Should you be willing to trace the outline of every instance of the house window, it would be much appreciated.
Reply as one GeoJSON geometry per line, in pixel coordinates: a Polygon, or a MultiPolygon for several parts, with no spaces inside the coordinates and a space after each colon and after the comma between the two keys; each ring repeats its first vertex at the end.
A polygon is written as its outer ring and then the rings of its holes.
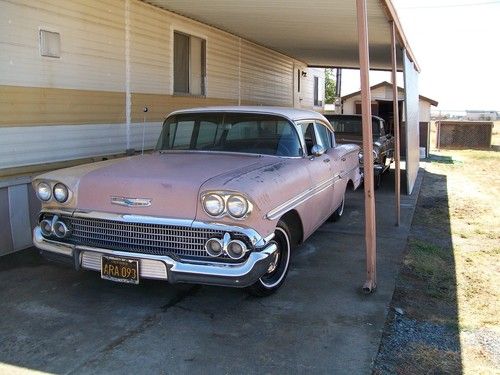
{"type": "Polygon", "coordinates": [[[40,44],[40,52],[41,56],[49,57],[60,58],[60,34],[56,32],[52,32],[45,30],[40,30],[39,36],[40,38],[39,42],[40,44]]]}
{"type": "Polygon", "coordinates": [[[178,32],[174,32],[174,93],[197,95],[205,95],[206,57],[206,43],[203,39],[182,33],[178,32]]]}
{"type": "Polygon", "coordinates": [[[322,106],[322,101],[319,100],[319,77],[315,76],[314,79],[314,106],[322,106]]]}

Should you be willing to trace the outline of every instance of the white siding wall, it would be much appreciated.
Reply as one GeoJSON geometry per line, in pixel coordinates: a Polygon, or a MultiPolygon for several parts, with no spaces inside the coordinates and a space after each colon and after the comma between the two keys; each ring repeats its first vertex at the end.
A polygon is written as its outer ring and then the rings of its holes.
{"type": "Polygon", "coordinates": [[[124,91],[124,6],[122,1],[109,0],[91,2],[50,0],[42,2],[27,0],[17,0],[12,2],[0,1],[0,67],[0,85],[9,85],[35,87],[50,87],[115,91],[124,91]],[[61,33],[61,58],[41,57],[39,51],[39,28],[61,33]]]}
{"type": "MultiPolygon", "coordinates": [[[[176,30],[206,39],[206,102],[201,98],[193,98],[193,105],[211,105],[210,99],[244,104],[294,106],[296,95],[302,99],[297,106],[304,108],[313,108],[314,75],[320,77],[320,101],[324,98],[324,69],[307,69],[303,63],[225,32],[166,11],[137,0],[46,0],[42,1],[22,0],[0,1],[0,87],[11,87],[92,90],[92,96],[104,92],[124,93],[126,86],[126,55],[130,60],[130,91],[134,94],[149,94],[154,96],[132,96],[131,148],[137,144],[137,121],[142,121],[142,113],[137,113],[145,105],[155,104],[156,118],[149,112],[146,121],[156,123],[145,133],[156,134],[159,117],[161,103],[170,102],[167,96],[173,94],[173,34],[176,30]],[[59,32],[61,37],[61,58],[40,57],[39,44],[39,29],[59,32]],[[302,79],[300,96],[295,92],[296,76],[294,65],[307,72],[307,77],[302,79]],[[126,24],[130,31],[130,48],[126,54],[126,24]]],[[[125,99],[115,99],[113,106],[104,96],[95,103],[85,106],[73,100],[63,104],[51,94],[38,93],[30,96],[15,94],[16,103],[12,105],[13,98],[0,100],[0,116],[2,109],[11,113],[17,108],[40,108],[40,116],[35,113],[26,121],[11,116],[12,122],[0,124],[0,169],[99,155],[124,151],[123,134],[126,106],[125,99]],[[55,110],[66,113],[63,122],[54,116],[55,110]],[[56,149],[50,141],[53,136],[59,145],[68,145],[56,149]],[[78,126],[71,132],[71,126],[78,126]]],[[[191,99],[186,99],[182,105],[188,106],[191,99]]],[[[149,138],[145,145],[151,147],[152,143],[149,138]]]]}
{"type": "MultiPolygon", "coordinates": [[[[125,2],[120,0],[86,1],[70,1],[48,0],[41,3],[25,0],[10,2],[0,1],[0,63],[3,68],[0,72],[0,85],[81,89],[88,90],[123,91],[125,86],[125,2]],[[39,53],[39,28],[59,32],[61,36],[61,58],[41,57],[39,53]]],[[[177,30],[204,38],[207,43],[207,96],[220,98],[237,99],[240,91],[239,80],[241,76],[241,99],[264,104],[293,105],[293,59],[244,40],[237,37],[188,19],[135,0],[130,0],[129,20],[130,28],[131,90],[139,93],[172,94],[172,47],[173,31],[177,30]],[[239,66],[241,52],[241,69],[239,66]]],[[[308,77],[301,83],[307,94],[302,105],[312,107],[312,74],[319,75],[324,80],[323,69],[309,69],[308,77]]]]}

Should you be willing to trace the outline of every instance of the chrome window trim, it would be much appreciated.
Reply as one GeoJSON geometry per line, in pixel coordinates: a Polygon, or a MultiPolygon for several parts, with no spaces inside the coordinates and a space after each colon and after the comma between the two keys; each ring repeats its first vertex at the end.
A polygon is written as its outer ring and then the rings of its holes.
{"type": "MultiPolygon", "coordinates": [[[[237,152],[206,150],[157,150],[154,152],[158,152],[161,154],[166,154],[170,153],[174,154],[185,153],[193,153],[212,154],[231,155],[248,156],[257,158],[266,157],[271,157],[285,159],[301,159],[305,156],[287,156],[277,155],[261,154],[251,153],[237,152]]],[[[299,140],[302,146],[301,138],[299,136],[299,140]]]]}
{"type": "Polygon", "coordinates": [[[335,175],[335,176],[324,181],[306,190],[285,202],[269,212],[265,217],[270,220],[275,220],[279,218],[284,214],[292,209],[305,202],[314,196],[322,192],[333,185],[337,180],[341,178],[339,175],[335,175]]]}

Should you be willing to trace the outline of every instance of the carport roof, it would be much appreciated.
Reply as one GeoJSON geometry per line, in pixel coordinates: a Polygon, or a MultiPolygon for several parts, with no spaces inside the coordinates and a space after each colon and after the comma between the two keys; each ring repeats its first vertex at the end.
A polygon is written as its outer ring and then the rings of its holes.
{"type": "MultiPolygon", "coordinates": [[[[356,1],[336,0],[311,0],[307,2],[296,0],[279,1],[275,0],[143,0],[151,4],[212,26],[282,53],[314,67],[332,67],[359,68],[356,8],[356,1]]],[[[395,23],[399,46],[406,49],[410,59],[414,62],[418,71],[419,67],[408,43],[391,0],[367,0],[371,69],[391,70],[391,35],[390,20],[395,23]]],[[[397,60],[402,61],[401,56],[397,60]]]]}

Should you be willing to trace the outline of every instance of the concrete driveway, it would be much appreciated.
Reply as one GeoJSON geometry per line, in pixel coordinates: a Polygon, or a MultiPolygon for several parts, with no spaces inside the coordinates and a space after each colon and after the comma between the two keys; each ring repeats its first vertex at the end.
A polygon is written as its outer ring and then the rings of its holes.
{"type": "Polygon", "coordinates": [[[386,176],[383,188],[376,193],[378,241],[378,288],[374,294],[366,296],[360,292],[365,276],[365,263],[363,221],[363,190],[348,194],[344,216],[339,223],[327,223],[295,252],[287,282],[277,294],[263,299],[248,296],[242,290],[192,285],[170,285],[155,281],[145,281],[138,287],[101,280],[98,273],[83,271],[79,272],[43,261],[34,249],[0,258],[0,373],[26,369],[55,373],[176,373],[204,374],[305,373],[366,374],[371,372],[372,362],[377,352],[400,261],[405,248],[420,182],[419,177],[413,196],[402,196],[402,227],[394,227],[394,196],[391,176],[386,176]]]}

